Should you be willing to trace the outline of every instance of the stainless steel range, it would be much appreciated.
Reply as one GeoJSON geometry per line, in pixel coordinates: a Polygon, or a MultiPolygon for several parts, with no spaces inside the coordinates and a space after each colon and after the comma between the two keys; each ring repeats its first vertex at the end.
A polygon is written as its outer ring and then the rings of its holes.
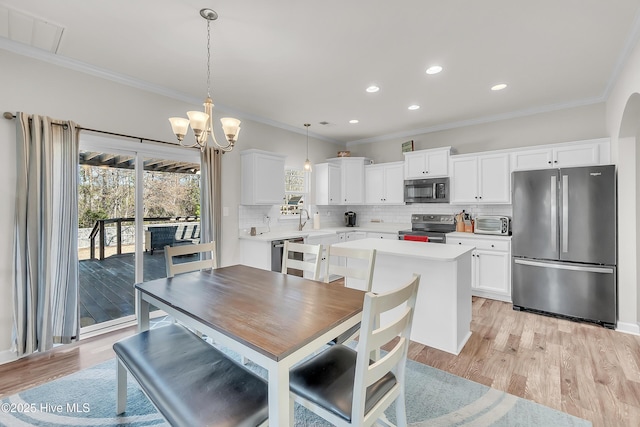
{"type": "Polygon", "coordinates": [[[406,236],[411,236],[405,240],[416,240],[420,237],[426,236],[429,242],[436,243],[446,243],[446,234],[455,231],[455,222],[454,215],[430,214],[414,214],[411,218],[412,230],[402,230],[398,232],[398,238],[404,241],[406,236]]]}

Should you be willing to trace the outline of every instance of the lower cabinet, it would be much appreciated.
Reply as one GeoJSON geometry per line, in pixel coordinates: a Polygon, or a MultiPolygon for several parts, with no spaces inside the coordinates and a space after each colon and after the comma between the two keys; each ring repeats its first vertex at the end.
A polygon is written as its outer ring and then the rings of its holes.
{"type": "Polygon", "coordinates": [[[447,244],[454,244],[474,246],[476,250],[472,251],[472,295],[511,302],[511,243],[510,238],[489,237],[474,235],[466,236],[462,233],[447,234],[447,244]]]}
{"type": "Polygon", "coordinates": [[[388,239],[393,240],[398,240],[398,233],[377,232],[367,232],[366,235],[367,238],[388,239]]]}

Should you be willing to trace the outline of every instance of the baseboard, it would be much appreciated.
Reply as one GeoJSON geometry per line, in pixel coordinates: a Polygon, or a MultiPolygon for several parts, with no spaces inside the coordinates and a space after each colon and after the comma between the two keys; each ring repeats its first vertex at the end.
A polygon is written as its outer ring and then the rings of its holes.
{"type": "Polygon", "coordinates": [[[627,333],[635,335],[640,335],[640,324],[636,323],[630,323],[622,322],[618,321],[616,325],[616,331],[627,333]]]}
{"type": "Polygon", "coordinates": [[[3,350],[5,351],[0,351],[0,364],[8,363],[17,360],[16,353],[10,350],[3,350]]]}

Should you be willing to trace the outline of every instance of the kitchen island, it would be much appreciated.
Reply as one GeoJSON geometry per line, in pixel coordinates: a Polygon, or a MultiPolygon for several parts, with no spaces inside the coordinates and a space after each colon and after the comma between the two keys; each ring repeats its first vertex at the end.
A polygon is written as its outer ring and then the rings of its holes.
{"type": "MultiPolygon", "coordinates": [[[[394,289],[407,282],[415,272],[421,276],[410,340],[457,355],[462,349],[471,335],[470,327],[472,306],[471,285],[471,253],[475,247],[463,245],[449,245],[408,241],[376,239],[363,239],[333,245],[346,248],[376,249],[377,253],[376,257],[372,291],[380,293],[394,289]]],[[[394,311],[381,315],[381,325],[394,316],[394,311]]],[[[346,286],[359,288],[358,283],[353,282],[346,286]]]]}

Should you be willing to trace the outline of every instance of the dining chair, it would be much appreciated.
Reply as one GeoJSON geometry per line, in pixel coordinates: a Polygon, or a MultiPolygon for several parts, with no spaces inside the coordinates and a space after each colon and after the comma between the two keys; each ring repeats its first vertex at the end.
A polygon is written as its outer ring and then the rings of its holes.
{"type": "MultiPolygon", "coordinates": [[[[375,249],[346,248],[334,246],[329,246],[326,250],[324,281],[329,284],[336,275],[343,277],[345,286],[368,292],[372,290],[373,273],[375,265],[376,251],[375,249]]],[[[333,340],[330,344],[341,344],[353,340],[359,335],[360,323],[359,323],[333,340]]]]}
{"type": "Polygon", "coordinates": [[[324,279],[326,283],[330,283],[332,277],[339,276],[343,277],[345,282],[345,286],[369,292],[372,287],[373,273],[375,265],[376,249],[363,249],[338,247],[333,245],[326,248],[326,253],[324,279]]]}
{"type": "Polygon", "coordinates": [[[169,279],[177,274],[196,271],[208,268],[217,268],[215,241],[210,243],[206,243],[172,246],[165,246],[164,249],[166,264],[166,272],[169,279]],[[193,261],[179,262],[174,262],[174,257],[185,256],[199,255],[198,259],[193,261]]]}
{"type": "Polygon", "coordinates": [[[298,270],[310,273],[311,279],[315,280],[319,280],[320,276],[321,257],[323,250],[322,245],[313,245],[288,241],[285,240],[284,244],[282,262],[282,273],[289,274],[289,269],[298,270]]]}
{"type": "Polygon", "coordinates": [[[405,381],[405,369],[411,328],[420,277],[415,275],[408,283],[395,290],[377,295],[370,292],[365,294],[360,341],[356,351],[345,345],[334,345],[293,368],[290,372],[290,395],[293,400],[336,426],[370,426],[378,420],[390,425],[383,412],[395,401],[397,426],[406,426],[405,381]],[[382,358],[371,359],[371,355],[377,353],[385,343],[393,346],[382,358]],[[387,313],[392,321],[380,327],[380,315],[393,309],[393,313],[387,313]]]}
{"type": "MultiPolygon", "coordinates": [[[[172,278],[177,274],[191,272],[209,268],[217,268],[215,240],[215,242],[174,246],[165,246],[164,249],[166,265],[166,270],[167,278],[172,278]],[[174,263],[174,257],[187,256],[194,256],[198,255],[197,260],[174,263]]],[[[204,337],[203,333],[199,331],[194,331],[200,338],[204,337]]]]}

